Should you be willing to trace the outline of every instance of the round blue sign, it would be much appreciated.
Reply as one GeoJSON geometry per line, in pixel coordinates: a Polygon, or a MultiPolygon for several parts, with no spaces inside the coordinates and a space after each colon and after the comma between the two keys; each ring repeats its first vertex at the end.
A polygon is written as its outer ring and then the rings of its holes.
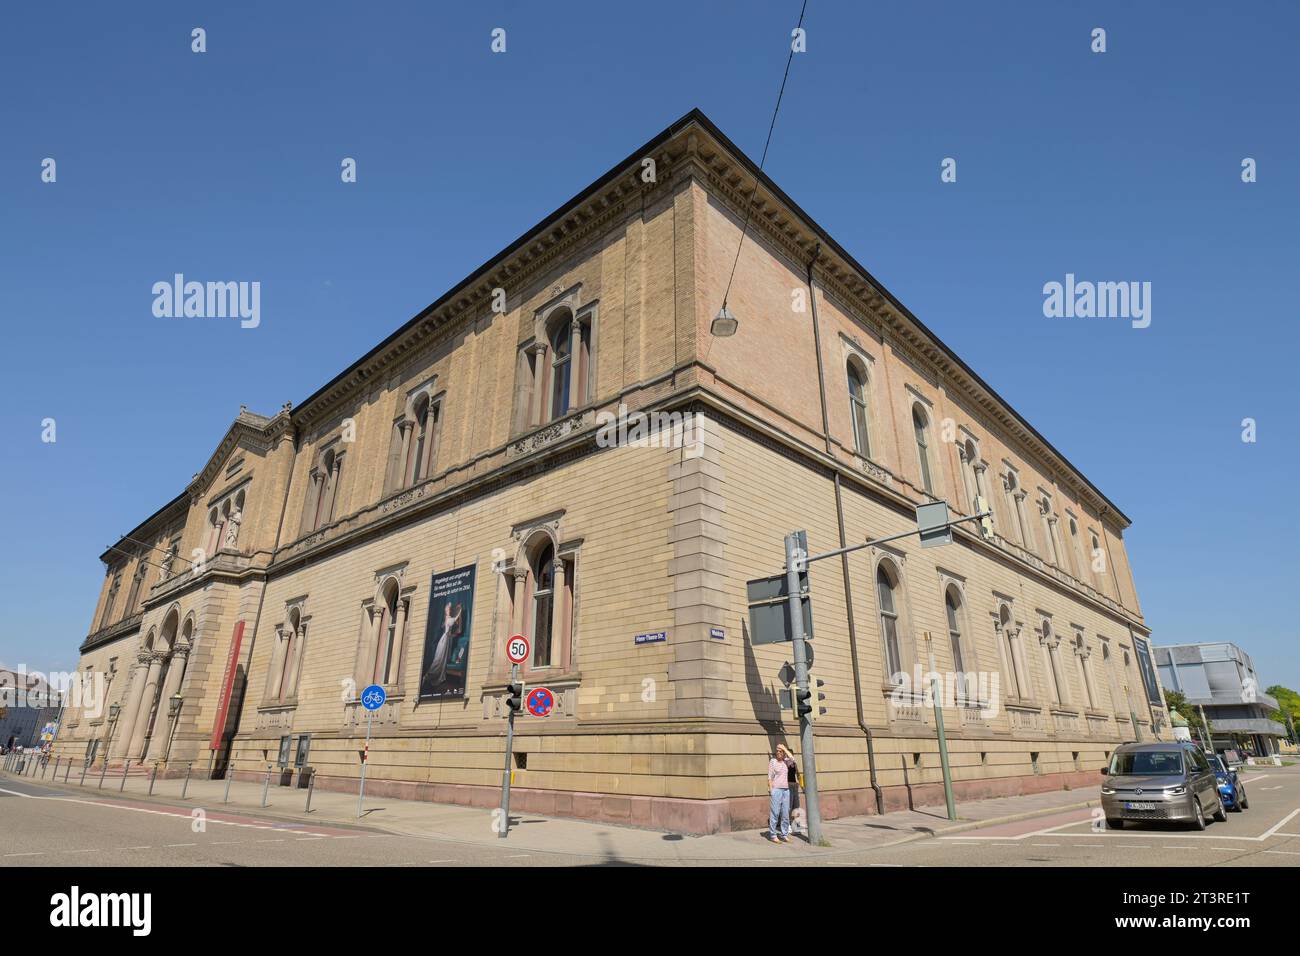
{"type": "Polygon", "coordinates": [[[365,709],[369,711],[374,711],[381,707],[384,703],[386,699],[386,694],[382,686],[376,684],[366,687],[361,694],[361,701],[365,709]]]}
{"type": "Polygon", "coordinates": [[[553,694],[549,689],[542,687],[531,690],[526,701],[526,707],[532,716],[543,717],[548,716],[552,709],[555,702],[553,694]]]}

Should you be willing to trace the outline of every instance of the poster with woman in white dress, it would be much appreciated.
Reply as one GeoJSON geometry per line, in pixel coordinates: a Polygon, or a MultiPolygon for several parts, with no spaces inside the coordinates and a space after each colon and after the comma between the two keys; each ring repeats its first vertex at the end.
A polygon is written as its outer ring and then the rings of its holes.
{"type": "Polygon", "coordinates": [[[468,655],[472,618],[475,566],[470,566],[434,574],[431,583],[430,602],[419,691],[420,699],[463,697],[465,693],[468,655]]]}

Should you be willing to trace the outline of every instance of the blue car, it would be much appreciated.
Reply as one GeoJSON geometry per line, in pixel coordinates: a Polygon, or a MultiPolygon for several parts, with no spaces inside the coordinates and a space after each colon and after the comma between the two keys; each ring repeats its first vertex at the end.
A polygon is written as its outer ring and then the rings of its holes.
{"type": "Polygon", "coordinates": [[[1248,809],[1248,800],[1244,785],[1237,771],[1229,768],[1220,756],[1214,755],[1209,758],[1216,777],[1218,790],[1221,801],[1226,810],[1238,812],[1248,809]]]}

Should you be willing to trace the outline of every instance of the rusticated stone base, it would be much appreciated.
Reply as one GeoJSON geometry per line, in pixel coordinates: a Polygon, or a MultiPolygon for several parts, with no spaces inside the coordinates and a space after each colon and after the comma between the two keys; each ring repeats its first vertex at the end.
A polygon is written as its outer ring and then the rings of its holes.
{"type": "MultiPolygon", "coordinates": [[[[769,816],[767,796],[704,800],[543,790],[514,787],[511,791],[511,813],[532,813],[697,835],[765,827],[769,816]]],[[[1102,775],[1092,771],[1005,777],[975,781],[953,782],[956,801],[1023,795],[1098,785],[1102,775]]],[[[437,784],[367,779],[367,794],[408,800],[487,808],[499,807],[500,789],[473,785],[437,784]]],[[[820,795],[823,819],[876,814],[874,791],[868,788],[829,791],[820,795]]],[[[942,806],[944,799],[942,783],[890,787],[881,788],[886,812],[924,806],[942,806]]],[[[321,775],[316,778],[316,789],[343,792],[356,792],[359,778],[321,775]]],[[[273,785],[306,787],[306,774],[283,774],[278,771],[272,774],[273,785]]],[[[233,779],[261,783],[265,774],[236,770],[233,779]]]]}

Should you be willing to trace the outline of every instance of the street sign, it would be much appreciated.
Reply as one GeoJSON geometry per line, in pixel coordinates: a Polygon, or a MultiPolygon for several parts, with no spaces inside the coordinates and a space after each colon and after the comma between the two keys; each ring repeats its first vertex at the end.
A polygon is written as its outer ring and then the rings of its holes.
{"type": "Polygon", "coordinates": [[[937,501],[918,505],[916,509],[918,530],[922,547],[926,548],[952,544],[952,537],[948,506],[945,501],[937,501]]]}
{"type": "Polygon", "coordinates": [[[514,664],[521,664],[527,660],[530,652],[530,643],[527,638],[522,635],[515,635],[508,639],[506,651],[508,659],[514,664]]]}
{"type": "Polygon", "coordinates": [[[385,703],[386,697],[386,693],[382,686],[376,684],[368,686],[364,689],[361,695],[361,701],[364,708],[368,711],[374,711],[378,709],[385,703]]]}
{"type": "Polygon", "coordinates": [[[532,690],[528,695],[526,702],[526,706],[530,714],[537,717],[547,717],[552,710],[555,702],[554,696],[548,688],[539,687],[532,690]]]}
{"type": "MultiPolygon", "coordinates": [[[[754,646],[792,640],[788,610],[788,597],[785,574],[747,581],[747,591],[749,606],[749,628],[751,642],[754,646]]],[[[800,571],[800,580],[805,640],[813,638],[811,608],[807,570],[800,571]]]]}

